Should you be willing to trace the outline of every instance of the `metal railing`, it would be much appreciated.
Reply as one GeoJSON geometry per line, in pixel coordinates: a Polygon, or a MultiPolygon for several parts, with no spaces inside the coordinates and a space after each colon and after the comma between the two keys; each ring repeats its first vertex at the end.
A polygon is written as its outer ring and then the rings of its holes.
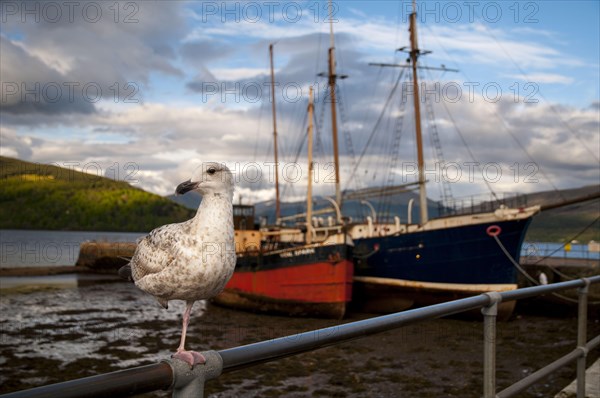
{"type": "Polygon", "coordinates": [[[441,216],[450,216],[471,214],[488,212],[492,212],[496,210],[502,205],[512,208],[527,207],[527,196],[516,193],[500,193],[498,194],[492,194],[474,195],[463,198],[457,198],[444,202],[438,202],[438,211],[441,216]]]}
{"type": "Polygon", "coordinates": [[[594,241],[592,244],[572,243],[566,243],[562,244],[558,243],[540,242],[525,242],[522,247],[521,252],[521,257],[524,258],[526,257],[533,262],[549,258],[570,259],[600,260],[600,251],[594,251],[590,249],[594,247],[594,241]]]}
{"type": "Polygon", "coordinates": [[[505,398],[514,396],[555,371],[572,362],[577,360],[577,398],[585,397],[586,354],[600,345],[600,335],[587,342],[587,299],[590,284],[600,283],[600,275],[588,278],[503,292],[492,292],[458,300],[311,331],[219,351],[207,351],[203,353],[207,360],[205,365],[197,365],[192,369],[182,361],[169,359],[159,363],[50,385],[2,395],[1,398],[82,397],[124,397],[159,390],[173,389],[173,398],[203,397],[205,381],[214,379],[225,373],[382,332],[423,321],[481,308],[484,318],[484,361],[483,398],[505,398]],[[496,318],[499,303],[533,297],[579,287],[577,347],[571,352],[500,392],[496,392],[496,318]]]}

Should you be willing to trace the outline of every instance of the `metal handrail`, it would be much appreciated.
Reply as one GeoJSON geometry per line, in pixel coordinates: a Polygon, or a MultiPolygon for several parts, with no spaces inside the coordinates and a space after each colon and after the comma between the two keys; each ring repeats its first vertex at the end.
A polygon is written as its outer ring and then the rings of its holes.
{"type": "MultiPolygon", "coordinates": [[[[581,363],[585,372],[585,352],[600,345],[600,336],[585,344],[585,332],[581,332],[582,322],[587,322],[587,313],[583,310],[587,305],[587,287],[591,284],[600,282],[600,275],[592,277],[552,284],[519,289],[499,293],[493,292],[425,307],[348,323],[218,351],[207,351],[221,361],[219,372],[214,376],[263,363],[382,332],[423,321],[476,309],[483,308],[485,333],[484,366],[484,397],[495,397],[495,309],[500,302],[511,301],[574,288],[580,288],[578,348],[547,367],[556,366],[557,361],[561,367],[578,359],[578,379],[586,377],[581,375],[581,363]]],[[[2,395],[1,398],[82,397],[106,396],[117,397],[130,396],[147,392],[175,387],[177,392],[177,379],[184,377],[178,374],[180,368],[172,364],[177,361],[172,360],[163,362],[45,386],[2,395]]],[[[530,379],[544,368],[501,392],[498,396],[509,397],[537,380],[530,379]]],[[[202,365],[195,368],[202,372],[202,365]]]]}
{"type": "Polygon", "coordinates": [[[160,390],[167,390],[173,383],[173,371],[170,365],[164,361],[156,364],[136,367],[114,372],[43,386],[2,395],[3,398],[29,397],[34,398],[49,398],[104,397],[108,396],[115,397],[125,397],[160,390]]]}
{"type": "Polygon", "coordinates": [[[496,398],[500,398],[511,397],[523,391],[532,385],[554,372],[576,360],[586,354],[586,352],[596,348],[600,345],[600,335],[587,343],[585,347],[578,347],[569,353],[541,369],[524,378],[496,394],[496,398]]]}

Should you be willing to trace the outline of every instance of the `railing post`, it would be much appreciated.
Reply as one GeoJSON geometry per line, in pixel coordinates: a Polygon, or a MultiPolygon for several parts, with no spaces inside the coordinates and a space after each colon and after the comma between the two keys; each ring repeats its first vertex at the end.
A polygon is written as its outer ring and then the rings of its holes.
{"type": "Polygon", "coordinates": [[[174,359],[164,360],[172,367],[173,373],[173,383],[172,387],[173,391],[172,398],[202,398],[204,395],[204,387],[205,381],[214,379],[221,375],[223,367],[223,361],[219,353],[215,351],[206,351],[201,353],[206,359],[206,363],[197,365],[192,368],[186,363],[178,359],[174,359]]]}
{"type": "Polygon", "coordinates": [[[585,392],[586,382],[585,378],[586,368],[586,361],[587,351],[585,347],[587,342],[587,304],[590,281],[586,278],[582,278],[585,284],[584,286],[578,289],[578,322],[577,347],[583,350],[583,355],[577,359],[577,398],[585,398],[585,392]]]}
{"type": "Polygon", "coordinates": [[[481,311],[484,316],[484,365],[483,398],[494,398],[496,395],[496,324],[498,309],[498,305],[502,300],[502,296],[497,292],[484,293],[490,298],[490,302],[487,307],[483,307],[481,311]]]}

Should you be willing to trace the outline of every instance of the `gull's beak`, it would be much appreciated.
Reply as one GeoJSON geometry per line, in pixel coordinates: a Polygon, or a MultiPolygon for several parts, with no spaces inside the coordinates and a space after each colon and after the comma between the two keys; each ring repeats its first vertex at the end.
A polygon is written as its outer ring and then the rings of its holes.
{"type": "Polygon", "coordinates": [[[191,180],[188,180],[178,185],[176,189],[176,194],[178,195],[182,195],[188,192],[197,188],[198,184],[197,182],[191,182],[191,180]]]}

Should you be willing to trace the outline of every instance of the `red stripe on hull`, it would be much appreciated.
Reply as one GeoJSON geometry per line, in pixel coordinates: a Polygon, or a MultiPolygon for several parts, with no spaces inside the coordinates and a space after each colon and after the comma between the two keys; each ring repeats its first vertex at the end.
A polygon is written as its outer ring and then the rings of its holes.
{"type": "Polygon", "coordinates": [[[353,263],[347,260],[343,260],[335,263],[324,262],[284,267],[276,269],[242,272],[236,271],[226,286],[224,290],[235,290],[250,295],[254,295],[276,300],[284,300],[288,302],[309,303],[327,303],[350,302],[352,295],[353,263]]]}

